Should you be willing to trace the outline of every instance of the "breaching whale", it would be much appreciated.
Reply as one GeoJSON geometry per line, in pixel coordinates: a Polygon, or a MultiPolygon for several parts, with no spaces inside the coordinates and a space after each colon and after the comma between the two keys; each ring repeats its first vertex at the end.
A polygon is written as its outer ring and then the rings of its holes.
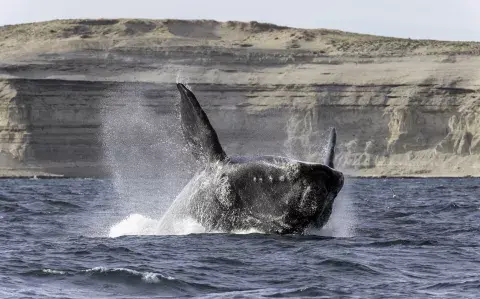
{"type": "Polygon", "coordinates": [[[228,231],[254,229],[268,233],[288,234],[303,233],[307,228],[314,227],[321,228],[328,220],[332,212],[332,206],[335,198],[343,186],[344,180],[342,173],[334,169],[336,134],[334,127],[330,131],[328,150],[325,164],[311,163],[275,156],[239,157],[227,156],[220,143],[217,134],[193,93],[182,84],[176,84],[181,95],[180,106],[181,125],[184,137],[194,157],[204,165],[203,169],[196,174],[182,192],[182,204],[177,204],[177,208],[200,223],[208,231],[228,231]]]}

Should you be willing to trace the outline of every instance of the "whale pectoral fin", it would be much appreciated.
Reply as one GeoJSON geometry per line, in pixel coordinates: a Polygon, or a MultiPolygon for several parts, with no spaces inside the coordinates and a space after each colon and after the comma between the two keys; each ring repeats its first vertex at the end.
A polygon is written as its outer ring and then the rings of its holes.
{"type": "Polygon", "coordinates": [[[211,162],[214,161],[223,161],[227,157],[219,141],[217,134],[211,125],[207,116],[201,107],[193,93],[187,88],[183,84],[179,83],[177,87],[181,95],[180,108],[182,130],[184,137],[191,148],[193,154],[196,159],[204,159],[211,162]]]}
{"type": "Polygon", "coordinates": [[[334,168],[335,151],[336,139],[336,131],[334,127],[332,127],[330,131],[329,140],[327,151],[327,155],[325,159],[325,163],[324,164],[332,168],[334,168]]]}

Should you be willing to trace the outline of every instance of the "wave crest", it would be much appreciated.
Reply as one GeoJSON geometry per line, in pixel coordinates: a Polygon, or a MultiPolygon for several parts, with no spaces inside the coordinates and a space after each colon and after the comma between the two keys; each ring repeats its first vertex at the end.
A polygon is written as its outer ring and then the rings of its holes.
{"type": "Polygon", "coordinates": [[[123,276],[141,278],[141,280],[147,283],[158,283],[164,280],[170,281],[175,280],[175,278],[158,273],[150,272],[142,272],[126,268],[115,268],[96,267],[89,269],[83,271],[92,275],[100,275],[117,277],[121,277],[123,276]]]}

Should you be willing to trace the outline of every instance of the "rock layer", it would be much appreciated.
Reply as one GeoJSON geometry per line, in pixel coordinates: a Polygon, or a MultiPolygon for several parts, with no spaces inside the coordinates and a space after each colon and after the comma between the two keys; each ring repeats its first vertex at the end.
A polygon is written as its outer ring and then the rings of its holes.
{"type": "Polygon", "coordinates": [[[138,161],[137,166],[153,172],[159,170],[155,160],[167,161],[171,164],[187,155],[178,135],[175,103],[177,95],[174,83],[180,81],[190,84],[207,112],[227,152],[231,154],[281,154],[312,161],[322,160],[326,128],[334,125],[338,131],[338,168],[352,175],[417,176],[480,176],[480,43],[411,40],[362,35],[331,30],[305,30],[258,23],[164,20],[67,20],[0,27],[0,174],[6,176],[32,174],[53,174],[73,176],[107,176],[119,168],[125,159],[138,161]]]}

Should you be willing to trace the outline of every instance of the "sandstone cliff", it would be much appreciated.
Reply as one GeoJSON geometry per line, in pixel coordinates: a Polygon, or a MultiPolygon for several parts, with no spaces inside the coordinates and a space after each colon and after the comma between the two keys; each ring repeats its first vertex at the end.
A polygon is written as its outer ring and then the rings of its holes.
{"type": "Polygon", "coordinates": [[[313,161],[321,160],[326,128],[334,125],[339,132],[337,166],[353,175],[420,176],[480,176],[480,43],[400,39],[348,33],[334,30],[305,30],[258,23],[164,20],[67,20],[0,27],[0,166],[2,175],[53,174],[75,176],[104,176],[120,170],[126,173],[133,167],[139,172],[158,171],[166,162],[177,165],[185,154],[178,135],[178,121],[175,117],[176,81],[186,82],[194,89],[217,130],[228,154],[282,154],[313,161]]]}

